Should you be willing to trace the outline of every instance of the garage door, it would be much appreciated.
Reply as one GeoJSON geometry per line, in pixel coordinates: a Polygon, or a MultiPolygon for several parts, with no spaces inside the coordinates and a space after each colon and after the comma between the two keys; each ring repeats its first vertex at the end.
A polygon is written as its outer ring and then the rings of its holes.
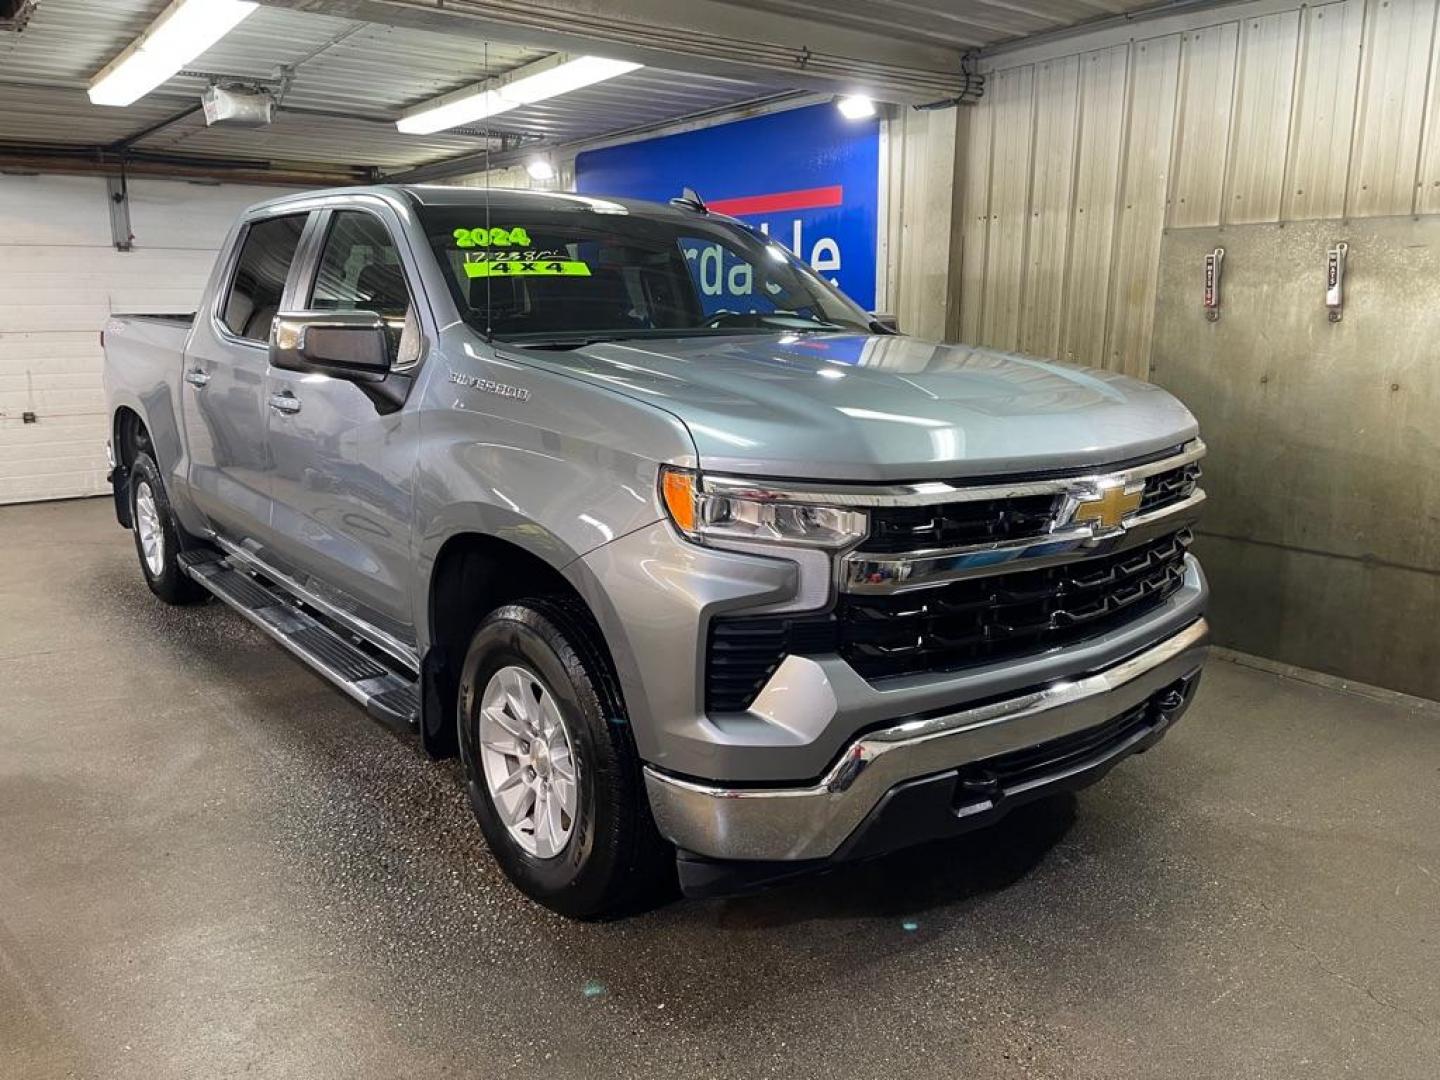
{"type": "Polygon", "coordinates": [[[0,504],[91,495],[105,491],[105,425],[99,333],[111,312],[193,311],[223,236],[241,208],[283,189],[235,185],[205,186],[184,182],[143,180],[129,184],[135,251],[117,252],[111,241],[106,184],[102,177],[0,176],[0,504]]]}

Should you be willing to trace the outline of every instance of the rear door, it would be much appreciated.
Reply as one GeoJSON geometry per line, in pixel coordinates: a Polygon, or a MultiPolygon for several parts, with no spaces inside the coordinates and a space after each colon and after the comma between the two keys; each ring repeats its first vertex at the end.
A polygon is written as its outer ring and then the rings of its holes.
{"type": "Polygon", "coordinates": [[[280,310],[309,214],[293,213],[252,221],[243,228],[214,311],[200,313],[187,355],[181,393],[190,455],[189,478],[193,499],[216,531],[237,542],[249,539],[263,543],[268,533],[270,517],[269,409],[267,399],[268,342],[272,317],[280,310]]]}
{"type": "MultiPolygon", "coordinates": [[[[404,643],[414,642],[410,613],[412,485],[418,447],[416,414],[405,408],[385,413],[350,380],[271,368],[267,399],[279,407],[269,410],[273,549],[281,566],[316,595],[404,643]]],[[[422,305],[416,302],[414,267],[396,240],[399,224],[386,206],[325,210],[317,220],[292,309],[302,311],[366,311],[380,314],[390,331],[391,362],[397,370],[410,370],[420,361],[422,305]]]]}

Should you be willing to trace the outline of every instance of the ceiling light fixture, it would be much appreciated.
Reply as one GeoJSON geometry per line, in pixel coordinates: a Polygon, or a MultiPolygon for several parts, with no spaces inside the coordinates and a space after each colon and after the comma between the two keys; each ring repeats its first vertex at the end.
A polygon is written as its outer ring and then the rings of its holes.
{"type": "Polygon", "coordinates": [[[536,157],[529,160],[526,164],[526,171],[532,180],[543,182],[553,179],[555,175],[555,169],[549,160],[543,157],[536,157]]]}
{"type": "Polygon", "coordinates": [[[836,100],[836,107],[843,117],[849,120],[858,120],[873,117],[876,112],[875,104],[871,98],[861,95],[850,95],[841,97],[836,100]]]}
{"type": "Polygon", "coordinates": [[[92,79],[87,94],[94,105],[128,106],[166,81],[223,37],[259,5],[253,0],[174,0],[138,39],[92,79]]]}
{"type": "Polygon", "coordinates": [[[480,121],[519,107],[567,93],[639,69],[641,64],[592,56],[573,57],[567,54],[557,55],[431,101],[409,111],[396,122],[397,129],[406,134],[428,134],[480,121]]]}

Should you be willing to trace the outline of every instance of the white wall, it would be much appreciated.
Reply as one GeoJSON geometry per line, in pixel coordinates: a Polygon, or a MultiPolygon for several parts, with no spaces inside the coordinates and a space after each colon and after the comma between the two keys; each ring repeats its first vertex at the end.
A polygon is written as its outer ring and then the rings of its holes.
{"type": "Polygon", "coordinates": [[[94,177],[0,175],[0,504],[104,493],[106,421],[101,384],[100,330],[110,313],[193,311],[225,233],[242,208],[287,189],[233,185],[211,186],[146,178],[129,183],[134,251],[117,252],[111,241],[105,180],[94,177]],[[23,423],[25,412],[35,413],[35,423],[23,423]]]}

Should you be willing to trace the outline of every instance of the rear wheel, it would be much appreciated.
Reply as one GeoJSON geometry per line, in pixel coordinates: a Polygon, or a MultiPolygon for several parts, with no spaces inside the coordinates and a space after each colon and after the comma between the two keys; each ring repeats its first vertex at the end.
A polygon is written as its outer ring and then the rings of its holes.
{"type": "Polygon", "coordinates": [[[458,716],[460,745],[473,810],[502,869],[522,891],[545,906],[575,919],[614,916],[652,903],[673,891],[673,852],[655,830],[624,711],[594,631],[579,605],[546,597],[506,605],[485,618],[474,635],[461,674],[458,716]]]}
{"type": "Polygon", "coordinates": [[[166,497],[157,467],[148,454],[141,452],[130,466],[129,483],[133,528],[137,552],[146,582],[153,593],[170,604],[192,604],[207,599],[208,593],[185,573],[178,560],[181,549],[181,535],[166,497]]]}

